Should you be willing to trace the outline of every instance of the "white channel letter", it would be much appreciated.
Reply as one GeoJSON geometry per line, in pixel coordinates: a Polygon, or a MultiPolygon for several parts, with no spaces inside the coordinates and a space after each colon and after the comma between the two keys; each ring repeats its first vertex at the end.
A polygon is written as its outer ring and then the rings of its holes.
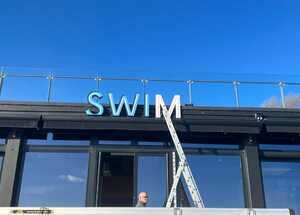
{"type": "Polygon", "coordinates": [[[113,116],[120,116],[120,115],[124,104],[127,114],[127,116],[133,117],[135,114],[137,108],[138,102],[140,95],[138,94],[135,95],[134,104],[133,102],[132,109],[130,107],[128,100],[126,96],[122,96],[118,106],[116,109],[116,105],[114,101],[113,95],[114,94],[110,93],[107,95],[109,96],[109,100],[113,116]]]}
{"type": "Polygon", "coordinates": [[[98,116],[102,115],[104,111],[104,107],[99,103],[99,100],[104,96],[101,93],[97,92],[91,92],[88,96],[88,103],[95,107],[97,110],[97,112],[92,111],[91,109],[87,109],[86,112],[87,115],[94,116],[98,116]]]}
{"type": "MultiPolygon", "coordinates": [[[[180,95],[175,95],[172,100],[171,104],[168,111],[169,115],[171,116],[174,110],[175,109],[176,113],[176,118],[181,118],[181,110],[180,95]],[[175,108],[176,107],[176,110],[175,108]]],[[[159,94],[155,96],[155,116],[156,118],[160,118],[162,114],[161,111],[162,104],[163,105],[165,105],[162,95],[159,94]]]]}

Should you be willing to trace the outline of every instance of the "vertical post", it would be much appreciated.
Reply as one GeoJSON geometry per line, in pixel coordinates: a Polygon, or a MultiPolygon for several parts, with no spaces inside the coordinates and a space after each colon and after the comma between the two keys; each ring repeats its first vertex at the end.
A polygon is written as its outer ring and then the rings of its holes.
{"type": "Polygon", "coordinates": [[[145,79],[141,79],[141,80],[143,87],[143,94],[144,104],[146,104],[146,98],[145,100],[146,90],[146,86],[148,82],[149,81],[145,79]]]}
{"type": "Polygon", "coordinates": [[[1,180],[0,185],[0,207],[8,207],[17,205],[18,198],[18,194],[20,182],[21,172],[22,161],[21,156],[22,158],[21,151],[21,136],[18,132],[13,132],[8,136],[3,163],[1,180]]]}
{"type": "MultiPolygon", "coordinates": [[[[177,207],[175,206],[184,207],[190,207],[190,206],[186,191],[185,192],[184,186],[181,180],[180,180],[177,187],[176,202],[176,206],[174,205],[172,206],[177,207]]],[[[173,153],[175,153],[175,158],[179,158],[178,157],[175,152],[168,152],[167,155],[167,170],[168,174],[167,175],[168,181],[167,186],[168,184],[167,190],[167,194],[170,193],[171,189],[174,179],[173,170],[174,166],[173,159],[173,153]]],[[[171,146],[170,142],[169,144],[168,142],[168,146],[171,146]]],[[[176,168],[178,166],[176,161],[176,168]]],[[[167,199],[166,200],[167,202],[167,199]]]]}
{"type": "Polygon", "coordinates": [[[104,153],[97,150],[99,158],[98,156],[98,161],[97,178],[97,186],[96,193],[97,191],[96,198],[96,205],[99,206],[100,206],[102,202],[102,198],[103,182],[103,177],[101,176],[102,172],[101,173],[102,169],[102,158],[104,155],[104,153]]]}
{"type": "Polygon", "coordinates": [[[98,75],[95,79],[97,86],[97,91],[100,92],[100,83],[101,79],[98,75]]]}
{"type": "MultiPolygon", "coordinates": [[[[167,194],[170,193],[173,182],[173,167],[172,156],[172,152],[168,152],[166,157],[167,165],[167,187],[166,194],[167,194]]],[[[166,195],[166,198],[165,203],[167,203],[167,201],[168,195],[166,195]]],[[[170,143],[166,143],[168,144],[169,147],[170,145],[170,143]]]]}
{"type": "Polygon", "coordinates": [[[237,81],[233,81],[233,85],[234,91],[235,101],[236,107],[240,107],[240,103],[239,96],[238,85],[241,83],[237,81]]]}
{"type": "Polygon", "coordinates": [[[3,83],[5,76],[4,69],[3,65],[1,68],[0,77],[0,96],[2,92],[3,83]]]}
{"type": "Polygon", "coordinates": [[[245,205],[248,208],[265,208],[265,202],[263,186],[262,173],[260,161],[259,156],[259,151],[257,142],[250,136],[245,143],[244,142],[242,157],[243,182],[244,183],[245,205]]]}
{"type": "Polygon", "coordinates": [[[52,86],[52,82],[54,78],[54,77],[52,74],[48,76],[47,79],[49,80],[48,91],[47,101],[50,102],[51,96],[52,86]]]}
{"type": "Polygon", "coordinates": [[[188,87],[188,92],[189,104],[192,105],[192,84],[195,83],[191,80],[189,80],[187,81],[188,87]]]}
{"type": "Polygon", "coordinates": [[[286,108],[285,97],[284,93],[284,89],[285,83],[283,82],[279,82],[280,93],[281,97],[281,106],[282,108],[286,108]]]}
{"type": "Polygon", "coordinates": [[[97,205],[97,196],[98,172],[98,159],[100,158],[99,154],[96,149],[95,146],[97,143],[97,139],[92,139],[89,153],[89,158],[88,173],[87,182],[86,201],[86,206],[89,207],[96,207],[97,205]]]}
{"type": "Polygon", "coordinates": [[[148,82],[148,80],[144,79],[141,80],[143,87],[143,93],[144,97],[146,93],[146,86],[148,82]]]}
{"type": "MultiPolygon", "coordinates": [[[[175,180],[176,174],[176,165],[177,167],[176,162],[176,153],[174,152],[172,152],[172,156],[173,170],[173,181],[175,180]]],[[[174,195],[173,203],[173,207],[175,207],[176,209],[177,205],[177,190],[174,195]]]]}
{"type": "MultiPolygon", "coordinates": [[[[134,166],[133,177],[133,191],[132,206],[135,206],[137,202],[138,198],[138,192],[137,194],[138,190],[138,153],[134,153],[134,164],[133,168],[134,166]]],[[[135,143],[137,143],[136,141],[135,143]]]]}

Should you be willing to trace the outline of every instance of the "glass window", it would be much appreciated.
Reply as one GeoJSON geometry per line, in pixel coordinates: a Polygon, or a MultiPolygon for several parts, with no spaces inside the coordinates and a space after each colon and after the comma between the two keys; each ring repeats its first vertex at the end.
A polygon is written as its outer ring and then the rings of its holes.
{"type": "Polygon", "coordinates": [[[284,162],[262,162],[262,167],[264,186],[266,205],[269,208],[291,208],[295,210],[296,214],[300,211],[300,180],[299,182],[300,174],[300,163],[284,162]]]}
{"type": "Polygon", "coordinates": [[[233,85],[230,83],[231,84],[219,83],[194,83],[192,86],[192,100],[194,105],[199,106],[216,106],[231,107],[235,106],[235,101],[233,85]]]}
{"type": "Polygon", "coordinates": [[[27,144],[32,145],[89,145],[90,141],[91,140],[53,140],[53,134],[48,132],[47,139],[31,139],[27,140],[27,144]]]}
{"type": "Polygon", "coordinates": [[[86,102],[89,93],[96,90],[97,88],[97,84],[95,80],[91,79],[75,79],[59,78],[55,78],[52,83],[53,83],[52,87],[51,96],[51,101],[60,102],[86,102]]]}
{"type": "MultiPolygon", "coordinates": [[[[120,100],[122,96],[126,96],[130,105],[131,103],[132,105],[135,98],[136,93],[140,94],[140,97],[138,101],[138,104],[142,104],[144,103],[144,99],[143,95],[144,91],[142,82],[139,80],[101,80],[99,83],[99,89],[102,94],[103,94],[103,98],[101,98],[101,103],[104,104],[109,104],[109,100],[108,93],[112,93],[113,95],[115,104],[119,104],[120,100]]],[[[125,109],[124,107],[123,105],[123,109],[125,109]]],[[[132,107],[131,105],[129,106],[132,107]]]]}
{"type": "Polygon", "coordinates": [[[45,77],[9,77],[9,76],[4,79],[3,85],[3,89],[0,96],[1,100],[20,101],[47,101],[47,97],[48,81],[45,77]]]}
{"type": "Polygon", "coordinates": [[[89,145],[90,141],[88,140],[54,140],[36,139],[29,139],[27,142],[27,144],[32,145],[89,145]]]}
{"type": "Polygon", "coordinates": [[[101,140],[100,139],[99,144],[110,145],[131,145],[132,142],[130,141],[123,141],[119,140],[121,141],[115,140],[101,140]]]}
{"type": "Polygon", "coordinates": [[[23,173],[19,202],[19,206],[30,206],[34,207],[53,206],[62,206],[66,207],[73,206],[85,206],[86,183],[87,179],[88,159],[88,154],[80,153],[77,154],[73,153],[26,153],[25,163],[23,173]]]}
{"type": "MultiPolygon", "coordinates": [[[[224,156],[202,155],[188,155],[188,161],[193,175],[198,186],[198,188],[203,199],[206,207],[219,208],[243,208],[244,206],[243,184],[242,180],[241,161],[239,156],[224,156]]],[[[187,197],[190,197],[189,193],[187,197]]]]}
{"type": "Polygon", "coordinates": [[[125,153],[117,153],[101,152],[101,164],[99,182],[99,206],[104,207],[129,207],[133,205],[134,187],[134,158],[133,154],[125,153]]]}
{"type": "Polygon", "coordinates": [[[151,104],[155,104],[155,95],[159,94],[162,95],[164,101],[166,105],[170,105],[173,99],[174,95],[180,95],[181,97],[181,104],[183,105],[188,103],[188,85],[186,82],[182,81],[178,82],[172,81],[149,81],[145,86],[145,90],[146,92],[149,96],[149,103],[151,104]]]}
{"type": "Polygon", "coordinates": [[[5,144],[6,140],[7,139],[1,138],[0,141],[0,145],[3,144],[5,144]]]}
{"type": "Polygon", "coordinates": [[[285,88],[284,86],[285,100],[285,104],[287,108],[299,108],[300,106],[300,98],[299,100],[300,94],[300,85],[286,84],[285,88]]]}
{"type": "Polygon", "coordinates": [[[275,150],[292,151],[300,151],[300,145],[287,145],[289,144],[283,145],[282,143],[282,145],[266,144],[260,144],[259,147],[261,150],[275,150]]]}
{"type": "Polygon", "coordinates": [[[146,145],[159,146],[163,146],[167,144],[163,142],[155,142],[145,141],[141,141],[143,142],[138,142],[139,145],[146,145]]]}
{"type": "Polygon", "coordinates": [[[281,107],[280,92],[279,88],[277,85],[265,84],[251,84],[241,83],[239,86],[239,90],[240,106],[243,107],[258,107],[273,108],[277,108],[281,107]]]}
{"type": "Polygon", "coordinates": [[[240,146],[236,144],[206,144],[200,143],[202,144],[196,143],[184,143],[182,144],[183,148],[214,148],[219,149],[217,148],[226,149],[239,149],[240,146]]]}
{"type": "Polygon", "coordinates": [[[154,155],[156,156],[139,155],[137,159],[138,159],[137,176],[137,193],[144,191],[147,192],[149,197],[147,206],[152,207],[163,207],[166,200],[167,194],[167,173],[166,156],[160,156],[154,155]]]}

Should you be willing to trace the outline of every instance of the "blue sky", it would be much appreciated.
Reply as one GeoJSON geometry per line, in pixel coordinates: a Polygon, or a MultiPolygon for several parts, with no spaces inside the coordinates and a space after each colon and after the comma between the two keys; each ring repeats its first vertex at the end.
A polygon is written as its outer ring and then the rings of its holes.
{"type": "Polygon", "coordinates": [[[286,1],[280,0],[246,1],[232,0],[224,1],[214,0],[192,1],[140,1],[136,0],[88,1],[55,0],[51,1],[29,1],[23,2],[13,0],[9,1],[1,1],[0,30],[1,35],[0,48],[0,64],[12,67],[22,67],[39,68],[57,73],[72,74],[93,74],[98,73],[108,76],[136,76],[140,77],[201,79],[206,76],[223,77],[230,73],[249,76],[255,78],[263,74],[298,75],[299,65],[300,31],[298,27],[300,23],[300,2],[295,0],[286,1]]]}
{"type": "MultiPolygon", "coordinates": [[[[92,76],[121,77],[136,77],[166,79],[181,79],[272,80],[300,81],[299,49],[300,45],[299,15],[300,3],[294,0],[286,1],[280,0],[246,1],[230,0],[226,1],[210,0],[181,2],[177,1],[115,1],[72,1],[68,0],[38,1],[28,1],[22,3],[13,0],[1,2],[0,27],[0,65],[5,66],[6,73],[29,74],[44,74],[92,76]]],[[[16,81],[12,78],[6,78],[1,100],[47,100],[47,79],[31,79],[28,87],[28,80],[16,81]]],[[[52,101],[60,101],[85,102],[87,93],[97,87],[95,81],[79,82],[73,81],[59,80],[54,83],[52,101]]],[[[234,106],[232,86],[221,86],[205,88],[195,85],[193,97],[196,105],[234,106]]],[[[241,95],[248,100],[240,100],[241,106],[261,106],[264,101],[274,96],[279,100],[279,87],[266,87],[262,89],[245,87],[241,91],[241,95]],[[249,99],[249,94],[259,91],[261,96],[249,99]]],[[[104,91],[120,91],[124,94],[131,95],[142,90],[141,84],[120,83],[104,83],[104,91]]],[[[148,91],[170,95],[179,92],[187,103],[187,84],[180,85],[150,86],[148,91]]],[[[294,86],[286,88],[286,94],[298,94],[300,88],[294,86]]]]}
{"type": "MultiPolygon", "coordinates": [[[[212,79],[275,80],[300,81],[300,65],[299,61],[300,39],[300,2],[295,0],[241,0],[161,1],[119,0],[101,1],[97,0],[81,1],[62,0],[42,1],[35,0],[21,1],[0,1],[0,66],[5,66],[5,72],[21,74],[41,73],[46,74],[92,76],[98,75],[112,77],[137,77],[167,79],[212,79]]],[[[7,77],[4,82],[0,100],[46,101],[47,97],[47,79],[16,79],[7,77]]],[[[97,87],[95,81],[78,81],[54,80],[53,87],[52,101],[69,102],[86,102],[87,94],[97,87]]],[[[234,106],[232,86],[207,87],[199,85],[193,87],[195,105],[234,106]]],[[[264,86],[260,88],[251,88],[246,85],[240,88],[241,106],[261,106],[263,102],[273,97],[279,98],[279,91],[277,87],[264,86]]],[[[100,85],[101,91],[125,94],[131,99],[136,92],[142,92],[142,84],[116,83],[105,82],[100,85]]],[[[158,92],[168,96],[178,93],[182,95],[183,104],[187,102],[187,86],[183,84],[179,86],[161,85],[153,83],[147,90],[153,94],[158,92]]],[[[68,172],[63,168],[54,178],[61,183],[69,179],[68,172]]],[[[286,88],[286,94],[299,94],[299,86],[290,86],[286,88]]],[[[82,171],[85,164],[81,164],[80,168],[73,172],[79,179],[87,177],[82,171]]],[[[276,184],[278,179],[265,173],[264,179],[276,184]]],[[[290,167],[292,174],[300,174],[298,165],[290,167]]],[[[291,175],[285,171],[286,177],[278,180],[284,180],[291,175]]],[[[77,179],[78,184],[82,187],[83,181],[77,179]]],[[[87,157],[74,159],[86,161],[87,157]]],[[[296,201],[299,197],[295,194],[292,198],[296,201]]],[[[272,202],[269,196],[267,202],[272,202]]],[[[33,166],[38,170],[40,166],[33,166]]],[[[298,189],[296,185],[292,189],[298,189]]]]}

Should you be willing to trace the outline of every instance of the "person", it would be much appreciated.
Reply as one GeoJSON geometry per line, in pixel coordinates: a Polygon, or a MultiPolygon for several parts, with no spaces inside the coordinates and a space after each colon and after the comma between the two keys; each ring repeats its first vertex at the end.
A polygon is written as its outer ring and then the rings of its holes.
{"type": "Polygon", "coordinates": [[[137,207],[146,207],[146,205],[148,201],[148,196],[147,192],[140,192],[138,196],[138,200],[136,206],[137,207]]]}

